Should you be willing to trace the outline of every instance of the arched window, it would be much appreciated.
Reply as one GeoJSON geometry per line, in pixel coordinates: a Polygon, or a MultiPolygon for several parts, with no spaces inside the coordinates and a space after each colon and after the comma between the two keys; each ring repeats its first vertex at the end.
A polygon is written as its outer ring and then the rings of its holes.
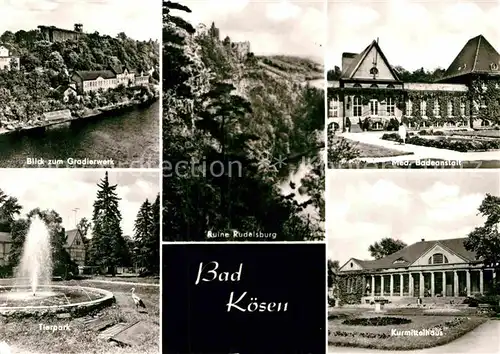
{"type": "Polygon", "coordinates": [[[362,104],[361,99],[359,96],[355,96],[353,99],[353,117],[361,117],[362,115],[362,104]]]}
{"type": "Polygon", "coordinates": [[[420,105],[421,116],[425,116],[428,114],[426,113],[427,107],[427,102],[424,100],[422,100],[420,104],[420,105]]]}
{"type": "Polygon", "coordinates": [[[460,102],[460,114],[461,116],[465,116],[465,112],[466,104],[464,99],[461,99],[460,102]]]}
{"type": "Polygon", "coordinates": [[[447,257],[441,253],[437,253],[428,258],[428,264],[440,264],[449,263],[447,257]]]}
{"type": "Polygon", "coordinates": [[[440,111],[440,105],[438,100],[437,99],[435,100],[434,101],[433,113],[435,117],[439,117],[441,112],[440,111]]]}
{"type": "Polygon", "coordinates": [[[329,115],[331,117],[335,118],[339,116],[338,114],[339,108],[339,100],[337,96],[334,96],[330,102],[329,115]]]}
{"type": "Polygon", "coordinates": [[[412,113],[413,108],[412,104],[413,104],[411,100],[408,100],[406,106],[406,116],[412,116],[413,111],[412,113]]]}

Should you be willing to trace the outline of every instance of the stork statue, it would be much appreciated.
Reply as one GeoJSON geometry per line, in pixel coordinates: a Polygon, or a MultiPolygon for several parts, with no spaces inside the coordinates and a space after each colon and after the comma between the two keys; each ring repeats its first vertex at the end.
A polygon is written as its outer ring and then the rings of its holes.
{"type": "Polygon", "coordinates": [[[140,297],[135,294],[135,288],[132,288],[131,291],[132,294],[131,295],[136,307],[137,310],[139,307],[146,308],[145,304],[144,303],[140,297]]]}

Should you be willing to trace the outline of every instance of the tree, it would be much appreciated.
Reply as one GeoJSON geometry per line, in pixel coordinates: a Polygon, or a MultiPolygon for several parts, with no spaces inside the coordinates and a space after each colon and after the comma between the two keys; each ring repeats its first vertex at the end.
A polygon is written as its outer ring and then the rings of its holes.
{"type": "Polygon", "coordinates": [[[86,245],[87,246],[90,239],[88,233],[92,226],[92,223],[85,217],[84,217],[80,219],[80,220],[77,224],[77,229],[81,234],[86,245]]]}
{"type": "Polygon", "coordinates": [[[380,259],[392,254],[406,247],[406,244],[400,240],[395,240],[391,238],[383,238],[380,242],[376,242],[372,245],[369,246],[369,251],[372,257],[376,259],[380,259]]]}
{"type": "Polygon", "coordinates": [[[20,215],[22,207],[18,202],[17,198],[9,196],[0,189],[0,232],[10,232],[11,225],[16,217],[14,216],[20,215]]]}
{"type": "Polygon", "coordinates": [[[134,230],[134,245],[135,261],[142,269],[148,273],[159,274],[159,267],[160,263],[159,254],[160,243],[159,226],[159,215],[160,209],[159,200],[159,196],[157,196],[156,201],[152,204],[147,200],[142,204],[135,221],[134,230]]]}
{"type": "Polygon", "coordinates": [[[329,70],[327,73],[327,80],[330,81],[335,81],[340,79],[342,71],[341,70],[337,65],[336,67],[335,65],[334,70],[329,70]]]}
{"type": "Polygon", "coordinates": [[[107,171],[104,178],[97,184],[98,188],[96,199],[93,206],[92,227],[92,237],[89,252],[89,261],[92,265],[106,268],[114,277],[117,267],[128,261],[123,258],[126,252],[124,248],[126,243],[123,237],[120,223],[122,219],[118,204],[120,199],[116,194],[117,185],[110,185],[107,171]]]}
{"type": "Polygon", "coordinates": [[[337,279],[337,273],[340,268],[339,263],[337,260],[328,260],[328,278],[327,282],[328,284],[328,288],[332,288],[336,283],[337,279]]]}
{"type": "MultiPolygon", "coordinates": [[[[498,228],[500,220],[500,197],[489,194],[486,195],[478,209],[480,215],[486,218],[484,225],[476,228],[470,233],[464,243],[465,248],[468,250],[476,253],[477,257],[482,258],[484,263],[486,266],[495,268],[497,275],[500,269],[500,237],[498,228]]],[[[497,282],[496,286],[498,287],[499,283],[497,276],[496,280],[497,282]]]]}

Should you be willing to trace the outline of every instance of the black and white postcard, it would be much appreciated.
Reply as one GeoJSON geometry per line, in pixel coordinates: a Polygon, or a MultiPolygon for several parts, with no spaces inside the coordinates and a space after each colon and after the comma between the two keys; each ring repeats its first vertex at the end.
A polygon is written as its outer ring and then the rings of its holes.
{"type": "Polygon", "coordinates": [[[322,158],[325,142],[323,42],[325,30],[325,3],[321,1],[232,1],[165,1],[163,11],[163,117],[163,241],[314,241],[323,239],[324,205],[324,163],[322,158]]]}
{"type": "Polygon", "coordinates": [[[500,35],[498,21],[500,14],[500,3],[493,1],[329,1],[326,63],[328,87],[328,161],[331,168],[500,168],[499,150],[500,146],[500,35]]]}
{"type": "Polygon", "coordinates": [[[158,172],[118,172],[102,170],[48,169],[32,170],[13,169],[0,171],[0,353],[52,354],[61,353],[160,353],[160,328],[159,324],[160,288],[159,281],[160,259],[160,196],[158,172]]]}
{"type": "Polygon", "coordinates": [[[500,310],[500,284],[499,280],[500,248],[498,229],[500,205],[500,187],[497,170],[468,171],[444,170],[425,170],[413,171],[410,179],[407,170],[385,171],[380,170],[362,171],[342,170],[327,175],[328,285],[328,340],[330,353],[443,353],[498,353],[500,349],[498,314],[500,310]]]}
{"type": "Polygon", "coordinates": [[[153,1],[138,2],[109,0],[83,1],[30,0],[26,1],[2,1],[0,8],[0,167],[75,168],[159,168],[160,108],[159,59],[161,19],[160,6],[153,1]]]}

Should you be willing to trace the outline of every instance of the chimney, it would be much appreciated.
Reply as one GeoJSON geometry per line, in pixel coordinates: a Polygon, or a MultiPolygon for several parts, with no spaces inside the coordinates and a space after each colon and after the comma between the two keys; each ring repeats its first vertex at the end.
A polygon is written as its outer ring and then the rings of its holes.
{"type": "Polygon", "coordinates": [[[421,242],[425,242],[425,239],[423,238],[422,237],[421,242]]]}
{"type": "Polygon", "coordinates": [[[75,32],[79,32],[82,33],[83,31],[83,25],[78,23],[76,24],[74,24],[74,30],[75,32]]]}

